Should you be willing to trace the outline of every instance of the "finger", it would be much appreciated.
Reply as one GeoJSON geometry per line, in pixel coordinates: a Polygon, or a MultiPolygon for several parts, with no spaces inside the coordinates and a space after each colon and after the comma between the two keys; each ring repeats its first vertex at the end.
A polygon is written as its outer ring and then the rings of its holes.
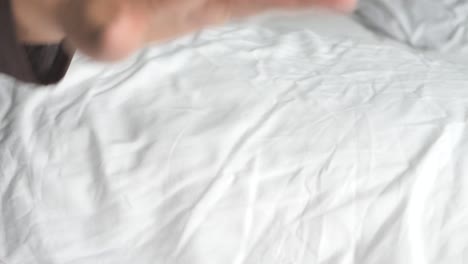
{"type": "Polygon", "coordinates": [[[315,0],[313,4],[319,7],[323,7],[331,9],[342,12],[351,12],[355,9],[357,4],[357,0],[315,0]]]}
{"type": "Polygon", "coordinates": [[[238,1],[243,2],[244,5],[251,3],[261,4],[259,5],[283,8],[292,8],[315,7],[323,7],[342,10],[347,9],[353,8],[356,4],[356,0],[237,0],[238,1]]]}
{"type": "Polygon", "coordinates": [[[246,16],[254,14],[260,12],[267,11],[273,9],[292,9],[297,10],[306,8],[319,7],[331,9],[341,12],[349,12],[353,11],[356,5],[356,0],[227,0],[229,4],[232,9],[231,13],[234,18],[246,16]]]}

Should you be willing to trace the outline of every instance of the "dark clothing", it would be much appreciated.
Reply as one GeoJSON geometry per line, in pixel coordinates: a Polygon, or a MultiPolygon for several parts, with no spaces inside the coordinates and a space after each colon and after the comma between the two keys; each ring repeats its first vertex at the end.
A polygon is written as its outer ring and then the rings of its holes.
{"type": "Polygon", "coordinates": [[[53,45],[23,45],[17,40],[14,20],[10,0],[0,0],[0,72],[11,76],[21,81],[46,85],[56,83],[60,81],[66,73],[72,56],[66,53],[61,44],[53,45]]]}

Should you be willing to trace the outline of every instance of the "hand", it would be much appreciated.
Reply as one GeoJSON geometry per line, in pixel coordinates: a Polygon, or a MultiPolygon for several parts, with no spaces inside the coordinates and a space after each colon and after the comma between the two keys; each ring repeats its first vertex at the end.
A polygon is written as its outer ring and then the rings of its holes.
{"type": "Polygon", "coordinates": [[[68,41],[86,54],[98,59],[107,60],[115,60],[125,57],[148,43],[168,40],[190,32],[198,30],[204,27],[223,23],[232,19],[248,16],[271,9],[299,9],[317,6],[343,11],[349,11],[354,8],[355,0],[63,0],[61,7],[57,9],[68,41]]]}

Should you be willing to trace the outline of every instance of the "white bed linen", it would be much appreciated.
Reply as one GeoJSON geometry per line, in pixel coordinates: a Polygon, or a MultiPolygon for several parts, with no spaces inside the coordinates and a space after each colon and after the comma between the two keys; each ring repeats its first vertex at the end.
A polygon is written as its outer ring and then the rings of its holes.
{"type": "Polygon", "coordinates": [[[127,61],[113,66],[97,64],[80,57],[75,60],[65,81],[52,89],[34,89],[3,77],[0,81],[0,264],[152,264],[156,263],[179,264],[290,264],[323,264],[466,263],[468,256],[468,129],[468,68],[462,65],[431,59],[409,49],[379,40],[349,19],[329,14],[303,14],[294,16],[282,15],[262,18],[207,31],[164,46],[149,49],[127,61]]]}
{"type": "Polygon", "coordinates": [[[379,35],[389,37],[408,44],[413,47],[433,53],[442,54],[447,59],[461,63],[468,64],[468,1],[464,0],[358,0],[359,7],[356,13],[356,18],[362,23],[379,35]]]}

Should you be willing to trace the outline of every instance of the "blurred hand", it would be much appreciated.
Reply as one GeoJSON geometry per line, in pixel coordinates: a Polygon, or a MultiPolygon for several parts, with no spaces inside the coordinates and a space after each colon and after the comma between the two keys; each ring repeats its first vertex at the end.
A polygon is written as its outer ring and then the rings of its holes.
{"type": "Polygon", "coordinates": [[[312,7],[321,7],[333,9],[344,12],[351,11],[355,5],[355,0],[62,0],[58,15],[63,26],[67,40],[74,46],[90,56],[101,60],[116,60],[127,56],[148,43],[168,40],[190,32],[198,30],[204,27],[223,23],[232,19],[248,16],[271,9],[302,9],[312,7]]]}

